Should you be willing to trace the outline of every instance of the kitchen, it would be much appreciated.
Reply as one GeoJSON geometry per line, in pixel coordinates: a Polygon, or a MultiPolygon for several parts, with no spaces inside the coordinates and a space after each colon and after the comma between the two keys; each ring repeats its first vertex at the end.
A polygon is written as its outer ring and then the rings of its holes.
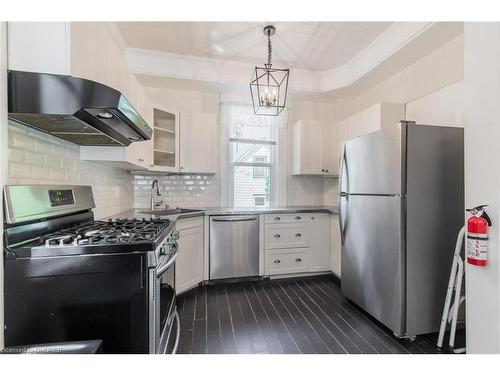
{"type": "Polygon", "coordinates": [[[498,23],[434,22],[19,22],[2,22],[2,109],[4,324],[4,352],[39,352],[223,354],[364,354],[499,353],[499,328],[495,316],[498,287],[497,278],[496,195],[478,184],[486,178],[473,167],[486,155],[491,164],[497,158],[483,149],[498,133],[477,109],[480,102],[493,106],[500,93],[480,72],[490,69],[500,54],[492,36],[499,29],[498,23]],[[492,222],[487,266],[479,267],[453,253],[460,230],[471,216],[465,209],[485,204],[471,215],[492,222]],[[488,62],[476,57],[487,49],[491,55],[488,62]],[[458,289],[450,284],[450,269],[458,289]]]}

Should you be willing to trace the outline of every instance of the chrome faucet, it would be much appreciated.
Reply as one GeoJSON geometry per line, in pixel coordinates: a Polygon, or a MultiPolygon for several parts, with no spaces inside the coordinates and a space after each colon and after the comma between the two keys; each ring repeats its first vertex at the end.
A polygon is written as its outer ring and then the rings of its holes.
{"type": "Polygon", "coordinates": [[[152,183],[151,187],[151,191],[150,206],[151,210],[154,210],[155,208],[160,206],[163,202],[163,200],[161,200],[158,202],[157,203],[155,198],[161,196],[161,194],[159,190],[159,184],[158,180],[155,179],[152,183]],[[155,189],[156,186],[156,191],[155,189]]]}

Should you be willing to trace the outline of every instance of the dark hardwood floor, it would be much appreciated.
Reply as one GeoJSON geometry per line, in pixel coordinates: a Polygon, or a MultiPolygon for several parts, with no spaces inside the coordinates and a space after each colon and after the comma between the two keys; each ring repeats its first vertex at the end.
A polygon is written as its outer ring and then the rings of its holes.
{"type": "Polygon", "coordinates": [[[308,278],[254,281],[198,287],[178,296],[178,309],[181,321],[181,331],[178,353],[287,353],[291,354],[308,353],[385,353],[437,353],[436,342],[437,334],[419,336],[414,342],[395,338],[392,333],[342,296],[339,281],[332,276],[317,276],[308,278]]]}

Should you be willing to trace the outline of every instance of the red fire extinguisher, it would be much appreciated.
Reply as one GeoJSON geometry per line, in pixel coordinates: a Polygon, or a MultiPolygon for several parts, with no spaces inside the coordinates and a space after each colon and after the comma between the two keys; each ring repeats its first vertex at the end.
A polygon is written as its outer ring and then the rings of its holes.
{"type": "Polygon", "coordinates": [[[472,216],[468,219],[467,226],[467,262],[472,265],[479,266],[486,266],[487,262],[488,242],[488,227],[492,225],[490,218],[484,210],[487,205],[481,205],[467,210],[472,216]]]}

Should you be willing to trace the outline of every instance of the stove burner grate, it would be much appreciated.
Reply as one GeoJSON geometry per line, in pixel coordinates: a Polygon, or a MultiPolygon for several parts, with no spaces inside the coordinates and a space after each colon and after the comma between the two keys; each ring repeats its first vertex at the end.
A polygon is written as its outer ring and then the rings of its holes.
{"type": "Polygon", "coordinates": [[[167,228],[171,220],[155,218],[156,219],[120,219],[104,221],[96,221],[75,226],[64,229],[43,237],[42,240],[43,244],[48,247],[53,246],[87,245],[128,244],[143,241],[149,241],[153,240],[167,228]]]}

